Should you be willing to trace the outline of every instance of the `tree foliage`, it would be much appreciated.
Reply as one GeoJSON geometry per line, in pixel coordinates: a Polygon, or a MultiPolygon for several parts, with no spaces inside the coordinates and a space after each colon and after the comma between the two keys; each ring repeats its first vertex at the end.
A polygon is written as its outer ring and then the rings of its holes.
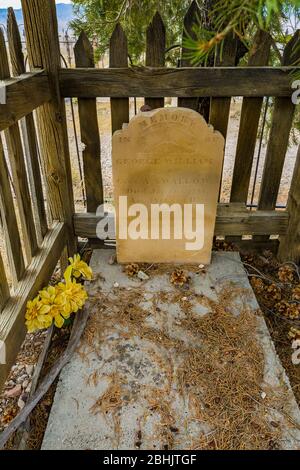
{"type": "MultiPolygon", "coordinates": [[[[182,45],[184,49],[183,57],[196,65],[213,65],[217,54],[222,57],[222,50],[226,36],[233,34],[239,38],[239,48],[242,52],[239,56],[237,62],[244,56],[244,64],[248,60],[244,53],[251,48],[256,30],[261,29],[269,31],[273,40],[270,65],[280,65],[284,48],[295,32],[300,26],[300,0],[196,0],[199,7],[199,16],[196,20],[191,35],[186,34],[182,45]]],[[[166,26],[167,42],[167,48],[182,43],[183,19],[193,0],[73,0],[76,19],[70,24],[78,35],[84,29],[96,47],[96,53],[98,57],[108,50],[110,37],[117,22],[120,22],[127,35],[130,58],[133,64],[144,63],[143,56],[145,51],[146,35],[146,30],[156,11],[160,12],[166,26]]],[[[181,48],[177,47],[167,54],[167,63],[174,65],[181,54],[181,48]]],[[[300,44],[295,52],[295,60],[294,65],[299,65],[300,49],[300,44]]],[[[295,123],[295,128],[300,129],[299,112],[297,108],[295,123]]],[[[296,72],[295,79],[300,78],[300,73],[296,72]]]]}
{"type": "MultiPolygon", "coordinates": [[[[211,59],[217,49],[222,52],[225,37],[229,34],[236,34],[247,48],[258,28],[269,30],[274,40],[273,47],[273,55],[274,65],[280,61],[280,53],[298,24],[300,17],[300,0],[197,0],[200,16],[194,26],[193,35],[185,38],[184,45],[186,57],[193,63],[197,64],[204,63],[209,60],[211,66],[211,59]]],[[[137,64],[141,61],[145,48],[145,35],[147,27],[156,11],[159,11],[166,25],[167,41],[167,47],[181,43],[184,16],[192,0],[73,0],[75,18],[71,24],[77,35],[84,29],[96,46],[96,52],[99,57],[107,51],[111,34],[117,22],[121,23],[128,37],[129,53],[133,63],[137,64]]],[[[180,52],[177,48],[177,55],[170,55],[168,59],[177,58],[180,52]]]]}
{"type": "Polygon", "coordinates": [[[194,26],[193,37],[190,36],[185,39],[184,46],[188,50],[187,57],[195,64],[205,63],[218,48],[222,53],[222,49],[226,36],[230,34],[235,34],[247,47],[252,39],[254,34],[257,29],[261,29],[269,31],[273,38],[273,47],[277,48],[277,57],[280,56],[280,48],[286,45],[298,24],[300,19],[300,0],[215,0],[212,4],[208,14],[210,26],[208,29],[199,18],[194,26]]]}
{"type": "Polygon", "coordinates": [[[98,56],[107,51],[110,37],[117,22],[120,22],[128,37],[128,41],[129,53],[133,63],[138,64],[141,60],[142,56],[145,51],[145,36],[146,30],[156,11],[159,11],[166,25],[167,41],[167,47],[181,42],[183,18],[191,2],[190,0],[73,0],[76,19],[70,24],[77,35],[83,29],[95,42],[98,56]]]}

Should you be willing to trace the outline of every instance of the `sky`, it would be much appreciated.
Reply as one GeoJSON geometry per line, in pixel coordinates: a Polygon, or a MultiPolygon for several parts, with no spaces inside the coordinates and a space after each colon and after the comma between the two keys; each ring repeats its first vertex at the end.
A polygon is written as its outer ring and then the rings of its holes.
{"type": "MultiPolygon", "coordinates": [[[[0,0],[0,6],[1,8],[12,7],[17,8],[21,8],[21,1],[19,0],[0,0]]],[[[71,3],[71,0],[56,0],[56,3],[71,3]]]]}

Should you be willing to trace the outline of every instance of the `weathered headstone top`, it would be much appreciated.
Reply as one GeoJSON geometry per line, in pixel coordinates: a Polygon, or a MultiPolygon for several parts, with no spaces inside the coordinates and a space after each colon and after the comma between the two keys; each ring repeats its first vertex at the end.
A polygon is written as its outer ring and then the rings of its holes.
{"type": "Polygon", "coordinates": [[[164,108],[139,114],[113,136],[113,170],[116,217],[117,255],[119,263],[138,262],[210,263],[224,150],[224,139],[220,133],[213,130],[199,114],[192,110],[184,108],[164,108]]]}

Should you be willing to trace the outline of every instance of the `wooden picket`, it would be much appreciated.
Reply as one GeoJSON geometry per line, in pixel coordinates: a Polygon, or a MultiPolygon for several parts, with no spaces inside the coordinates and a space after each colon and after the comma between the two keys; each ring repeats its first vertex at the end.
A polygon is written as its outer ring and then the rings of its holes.
{"type": "MultiPolygon", "coordinates": [[[[115,68],[119,67],[126,68],[128,67],[128,49],[127,38],[125,34],[121,25],[117,24],[112,35],[110,42],[110,68],[115,68]]],[[[117,130],[122,129],[123,124],[129,122],[129,98],[121,98],[111,98],[111,110],[112,130],[112,134],[117,130]]]]}
{"type": "MultiPolygon", "coordinates": [[[[44,238],[48,230],[47,219],[45,205],[42,182],[41,171],[39,163],[38,146],[38,141],[35,126],[33,113],[28,113],[21,121],[21,127],[26,160],[32,198],[36,213],[36,218],[38,222],[41,237],[44,238]]],[[[13,76],[17,77],[25,73],[26,70],[20,34],[13,8],[8,8],[8,20],[7,25],[9,49],[12,72],[13,76]]]]}
{"type": "MultiPolygon", "coordinates": [[[[292,127],[295,110],[295,105],[290,98],[276,98],[274,105],[273,116],[265,162],[258,205],[258,210],[270,210],[275,209],[285,160],[288,147],[290,134],[292,127]]],[[[282,63],[283,66],[294,65],[300,57],[300,31],[297,31],[286,47],[284,53],[282,63]]],[[[264,241],[268,239],[268,236],[254,238],[257,241],[264,241]]]]}
{"type": "MultiPolygon", "coordinates": [[[[184,44],[185,38],[190,37],[195,39],[195,33],[193,30],[194,24],[198,22],[200,16],[200,12],[197,1],[193,0],[184,18],[183,31],[183,36],[182,40],[184,44]]],[[[197,97],[189,98],[191,97],[178,97],[178,107],[184,107],[199,111],[199,105],[201,98],[197,97]]],[[[184,47],[182,47],[181,67],[191,67],[195,66],[191,62],[186,56],[189,51],[184,47]]],[[[208,120],[209,116],[204,113],[204,117],[208,120]]]]}
{"type": "MultiPolygon", "coordinates": [[[[154,17],[152,21],[147,29],[146,38],[147,36],[146,45],[146,66],[153,67],[165,67],[166,30],[162,19],[159,13],[157,12],[154,17]]],[[[145,98],[145,104],[149,106],[152,110],[153,109],[164,107],[164,97],[160,98],[145,98]]]]}
{"type": "MultiPolygon", "coordinates": [[[[229,120],[231,100],[231,97],[221,97],[219,98],[212,98],[211,103],[210,112],[210,116],[209,120],[214,129],[218,131],[223,135],[226,141],[227,136],[227,132],[229,120]]],[[[237,40],[235,36],[230,35],[225,39],[222,54],[218,50],[216,61],[216,67],[227,66],[234,66],[236,58],[237,50],[237,40]]]]}
{"type": "MultiPolygon", "coordinates": [[[[261,185],[261,191],[259,199],[259,209],[264,210],[274,209],[276,205],[278,193],[280,185],[282,172],[289,140],[290,133],[292,126],[295,109],[295,105],[290,98],[275,98],[273,117],[265,163],[264,172],[261,185]]],[[[297,31],[286,47],[284,53],[282,64],[284,66],[293,65],[296,61],[300,59],[300,48],[296,46],[300,43],[300,31],[297,31]]]]}
{"type": "MultiPolygon", "coordinates": [[[[234,203],[238,202],[247,204],[250,182],[257,139],[258,128],[261,116],[263,101],[264,100],[261,96],[256,98],[244,98],[242,106],[239,131],[232,182],[230,201],[234,203]]],[[[271,36],[263,30],[259,30],[256,34],[249,57],[248,66],[261,66],[268,65],[271,47],[271,36]]],[[[239,237],[231,237],[230,240],[235,243],[242,239],[239,237]]]]}
{"type": "MultiPolygon", "coordinates": [[[[97,100],[93,98],[82,98],[78,100],[79,118],[80,122],[81,140],[84,147],[82,152],[83,156],[84,176],[87,204],[87,210],[93,212],[104,202],[102,177],[101,162],[101,153],[100,136],[98,124],[97,107],[97,100]]],[[[74,48],[76,67],[87,67],[91,68],[95,67],[92,46],[86,34],[82,31],[74,48]]]]}
{"type": "MultiPolygon", "coordinates": [[[[6,142],[8,149],[10,164],[12,171],[13,183],[18,205],[22,230],[27,261],[29,263],[34,255],[37,253],[38,247],[37,237],[35,227],[31,199],[28,182],[24,155],[20,131],[18,124],[13,124],[10,128],[5,131],[6,142]]],[[[0,79],[4,80],[10,77],[9,63],[5,43],[4,36],[2,30],[0,30],[0,79]]]]}
{"type": "MultiPolygon", "coordinates": [[[[263,101],[261,96],[256,98],[244,98],[243,101],[241,115],[239,132],[231,190],[231,202],[236,202],[247,203],[253,161],[257,140],[257,136],[263,101]]],[[[256,35],[250,54],[248,66],[261,66],[268,65],[271,45],[271,37],[266,31],[259,30],[256,35]]]]}
{"type": "Polygon", "coordinates": [[[10,183],[10,179],[8,167],[5,158],[2,141],[0,136],[0,193],[1,215],[1,219],[10,265],[14,285],[23,278],[25,270],[25,266],[20,237],[18,229],[17,219],[14,206],[14,200],[10,183]]]}

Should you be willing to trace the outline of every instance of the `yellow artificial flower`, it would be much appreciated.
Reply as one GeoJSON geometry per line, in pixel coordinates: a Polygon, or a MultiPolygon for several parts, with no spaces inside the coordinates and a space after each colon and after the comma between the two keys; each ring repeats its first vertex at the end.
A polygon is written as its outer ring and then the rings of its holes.
{"type": "Polygon", "coordinates": [[[75,254],[73,258],[69,258],[70,265],[72,268],[72,275],[77,279],[81,277],[81,276],[88,280],[91,280],[93,275],[92,269],[83,261],[81,259],[79,254],[75,254]]]}
{"type": "Polygon", "coordinates": [[[49,306],[49,314],[54,320],[55,325],[59,328],[63,328],[62,327],[64,323],[64,320],[69,318],[72,312],[69,309],[65,301],[65,297],[61,295],[61,289],[57,286],[49,286],[39,293],[40,295],[42,303],[49,306]]]}
{"type": "Polygon", "coordinates": [[[41,301],[40,296],[38,296],[31,301],[27,302],[27,309],[25,314],[26,324],[27,328],[30,333],[40,329],[45,329],[50,327],[52,323],[52,318],[49,314],[50,308],[48,305],[44,305],[41,301]]]}
{"type": "Polygon", "coordinates": [[[64,318],[68,318],[71,313],[75,313],[84,306],[85,302],[88,297],[87,293],[83,286],[75,281],[72,280],[72,266],[69,266],[66,271],[64,276],[66,281],[63,283],[59,283],[57,287],[59,291],[57,301],[63,306],[64,310],[61,314],[64,318]]]}
{"type": "Polygon", "coordinates": [[[42,290],[35,299],[27,303],[27,309],[25,315],[25,321],[28,331],[31,332],[41,329],[45,329],[51,327],[53,320],[57,328],[61,328],[64,324],[65,320],[69,318],[72,313],[75,313],[84,306],[85,302],[88,297],[87,293],[82,284],[77,283],[76,280],[72,280],[72,275],[76,278],[82,276],[88,279],[92,279],[92,271],[86,263],[81,260],[79,255],[75,255],[73,259],[70,258],[71,265],[67,269],[64,275],[65,281],[55,286],[49,286],[42,290]]]}

